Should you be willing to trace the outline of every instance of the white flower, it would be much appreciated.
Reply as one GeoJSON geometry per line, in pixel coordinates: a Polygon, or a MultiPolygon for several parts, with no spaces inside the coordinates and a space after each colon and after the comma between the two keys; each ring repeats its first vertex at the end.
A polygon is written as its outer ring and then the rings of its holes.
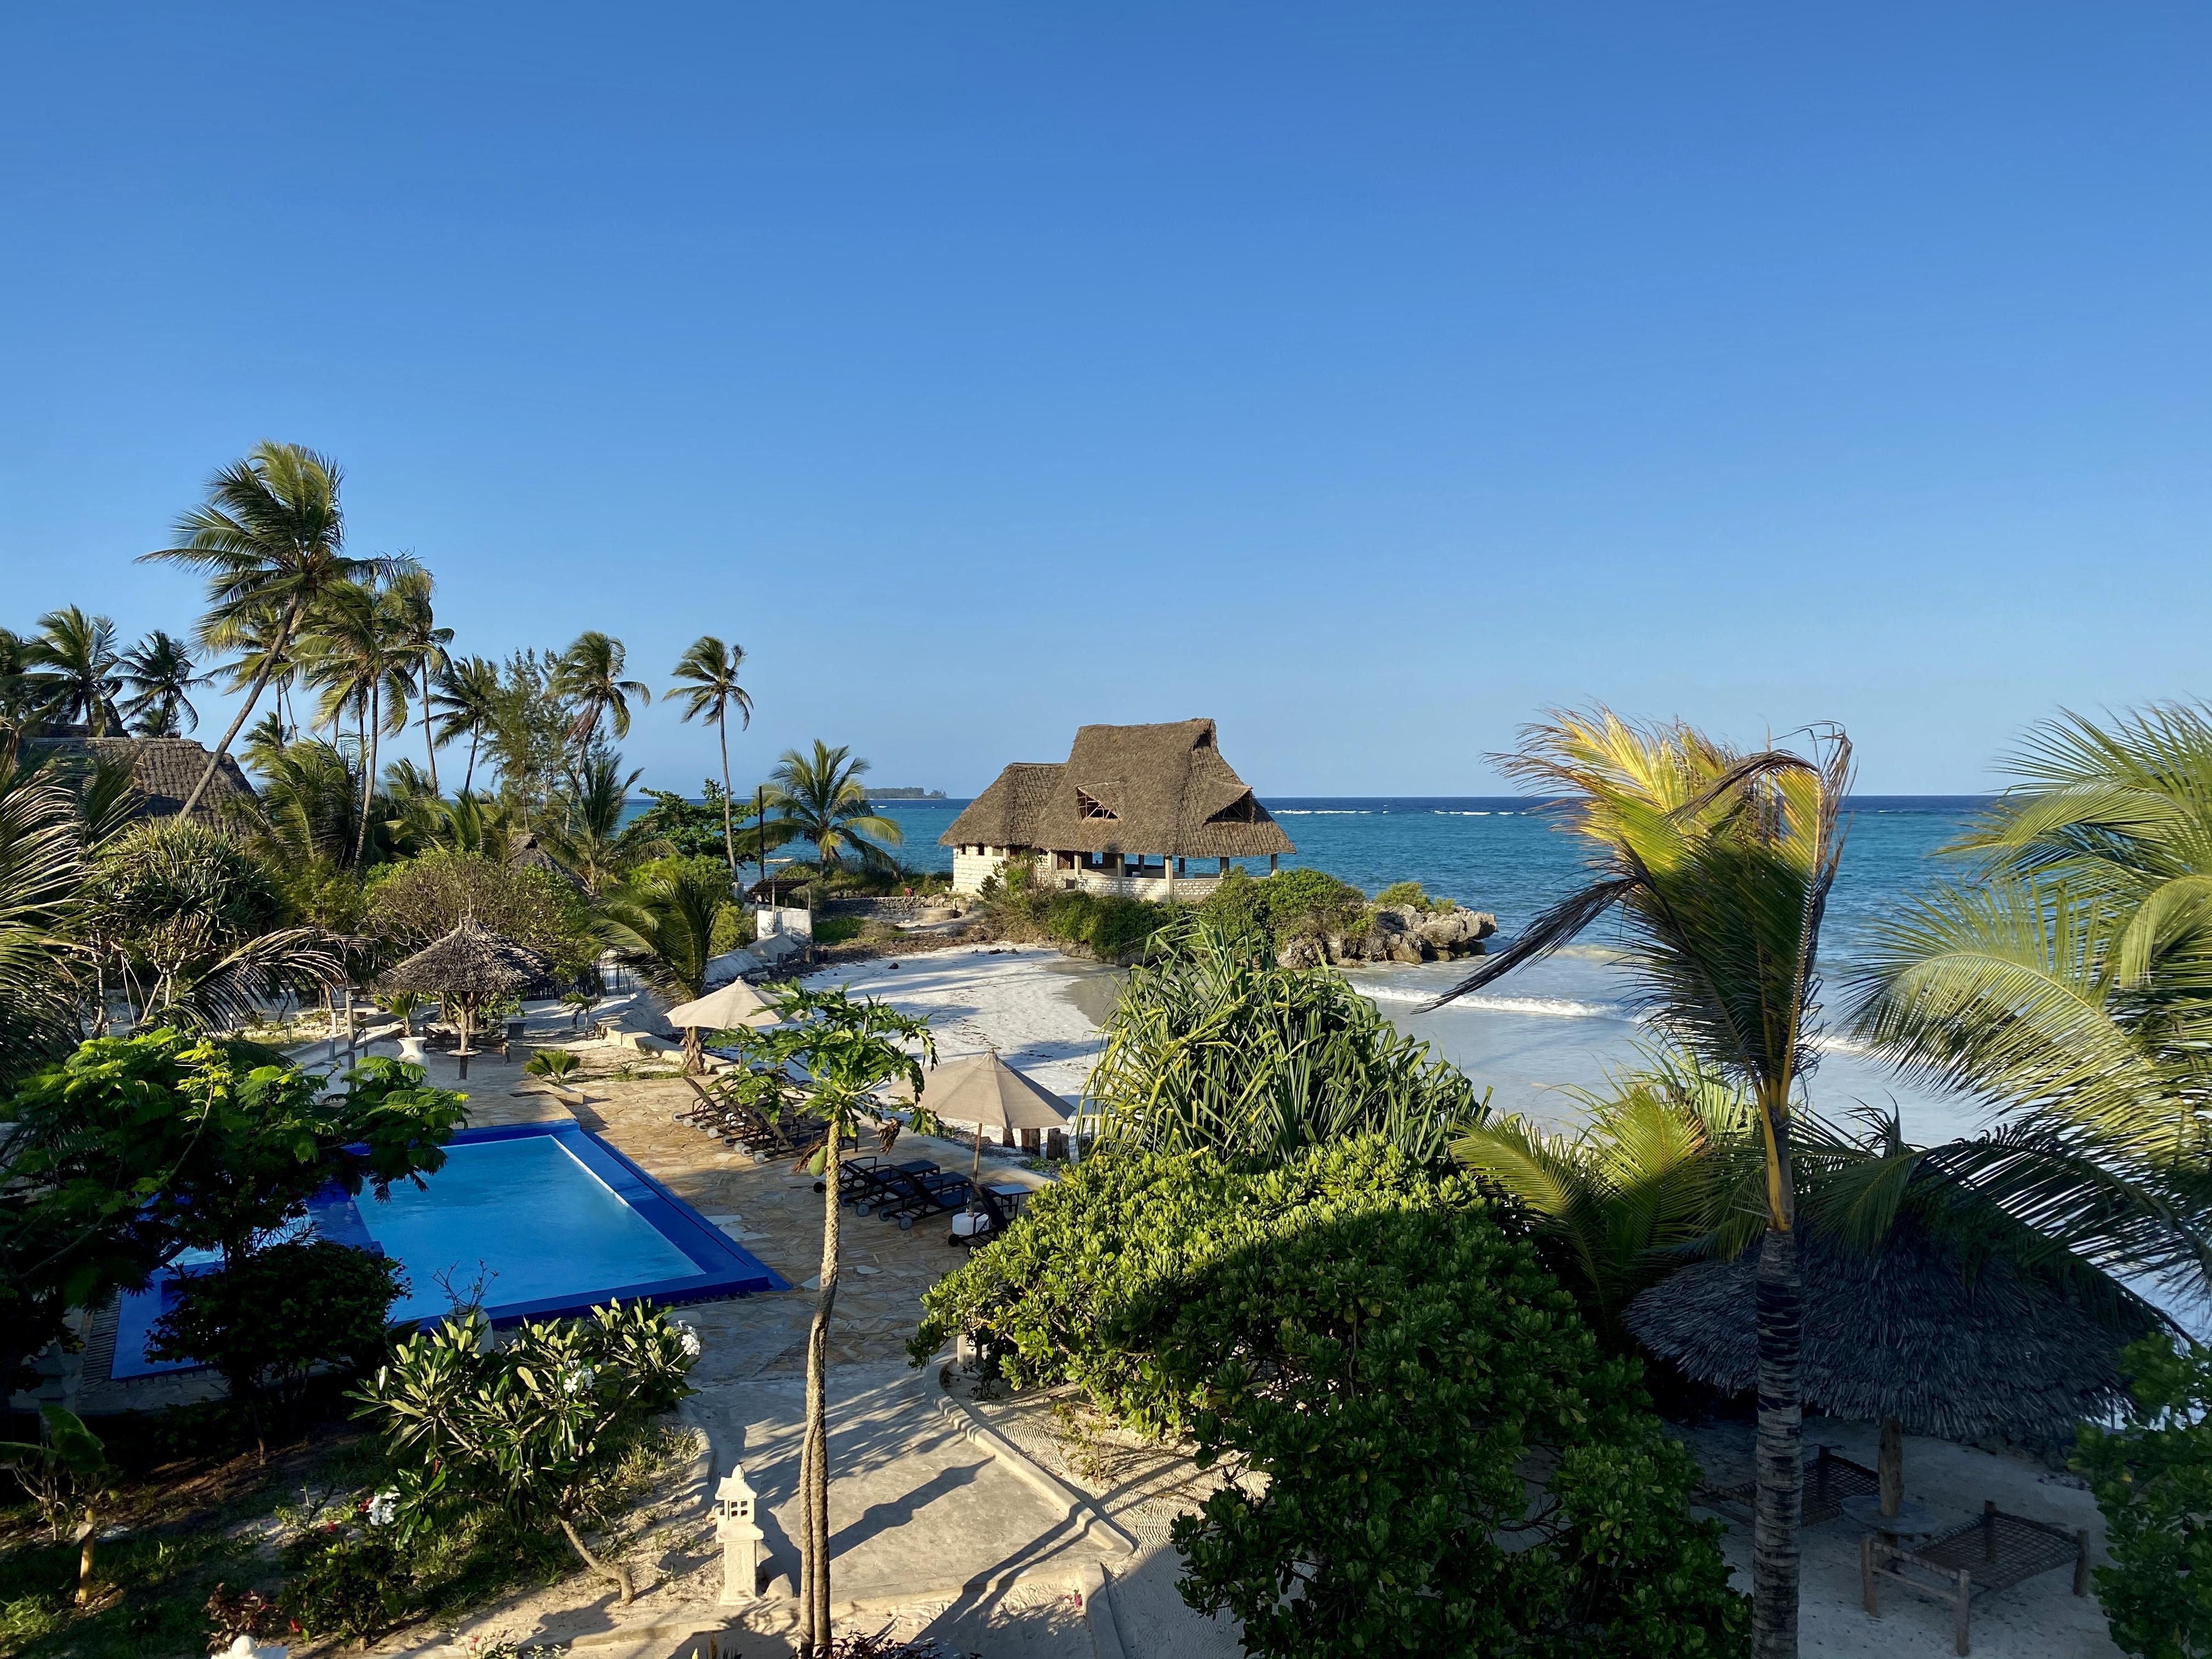
{"type": "Polygon", "coordinates": [[[679,1334],[679,1345],[685,1356],[690,1358],[697,1358],[702,1351],[702,1341],[695,1328],[684,1322],[678,1322],[675,1328],[679,1334]]]}
{"type": "Polygon", "coordinates": [[[596,1373],[592,1366],[578,1364],[570,1369],[564,1376],[562,1385],[565,1391],[573,1395],[589,1392],[595,1385],[596,1373]]]}
{"type": "Polygon", "coordinates": [[[369,1525],[378,1527],[390,1524],[394,1518],[398,1495],[397,1491],[386,1490],[374,1493],[364,1510],[364,1518],[369,1525]]]}

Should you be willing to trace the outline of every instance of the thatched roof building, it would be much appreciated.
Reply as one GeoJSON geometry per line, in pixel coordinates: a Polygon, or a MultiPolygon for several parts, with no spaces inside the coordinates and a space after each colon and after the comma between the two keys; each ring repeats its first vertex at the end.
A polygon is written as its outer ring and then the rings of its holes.
{"type": "MultiPolygon", "coordinates": [[[[2069,1438],[2076,1422],[2102,1416],[2125,1397],[2115,1357],[2120,1346],[2160,1326],[2156,1312],[2124,1291],[2115,1305],[2094,1310],[1999,1251],[1970,1265],[1908,1215],[1900,1217],[1879,1254],[1856,1250],[1813,1231],[1800,1236],[1804,1318],[1801,1383],[1806,1405],[1844,1419],[1899,1422],[1906,1432],[1967,1441],[1990,1435],[2035,1443],[2069,1438]]],[[[1640,1343],[1693,1377],[1733,1394],[1757,1384],[1756,1248],[1735,1261],[1687,1266],[1634,1298],[1626,1322],[1640,1343]]]]}
{"type": "Polygon", "coordinates": [[[1295,850],[1288,836],[1221,755],[1212,719],[1153,725],[1081,726],[1064,763],[1011,763],[939,838],[955,849],[955,890],[975,890],[1013,859],[1032,859],[1039,878],[1057,885],[1130,892],[1138,896],[1172,896],[1180,880],[1210,886],[1206,878],[1188,878],[1186,861],[1193,858],[1218,860],[1224,872],[1230,859],[1279,855],[1295,850]]]}
{"type": "Polygon", "coordinates": [[[379,981],[386,989],[410,991],[447,999],[470,1009],[508,997],[550,994],[556,970],[550,960],[525,946],[495,933],[471,918],[465,918],[448,933],[385,972],[379,981]]]}
{"type": "MultiPolygon", "coordinates": [[[[42,732],[27,739],[29,746],[61,760],[91,758],[130,766],[142,802],[134,816],[159,818],[176,815],[207,768],[210,750],[196,740],[179,738],[151,738],[121,736],[88,736],[81,730],[61,729],[42,732]]],[[[234,757],[224,754],[194,811],[194,817],[220,817],[233,801],[252,802],[257,795],[234,757]]]]}

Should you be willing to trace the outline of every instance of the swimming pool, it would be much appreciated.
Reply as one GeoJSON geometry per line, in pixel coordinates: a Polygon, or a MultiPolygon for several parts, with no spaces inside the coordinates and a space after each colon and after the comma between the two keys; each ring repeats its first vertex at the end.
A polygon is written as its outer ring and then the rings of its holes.
{"type": "MultiPolygon", "coordinates": [[[[309,1224],[322,1236],[392,1256],[404,1268],[410,1289],[393,1310],[394,1320],[434,1321],[452,1309],[446,1286],[465,1294],[480,1277],[484,1310],[495,1324],[577,1314],[613,1298],[672,1304],[787,1289],[789,1285],[622,1154],[573,1121],[463,1130],[448,1145],[448,1162],[422,1187],[398,1185],[384,1201],[365,1192],[357,1199],[333,1186],[310,1202],[309,1224]]],[[[149,1359],[143,1351],[153,1325],[177,1301],[177,1279],[204,1266],[179,1262],[141,1291],[121,1297],[112,1376],[120,1379],[191,1368],[149,1359]]]]}

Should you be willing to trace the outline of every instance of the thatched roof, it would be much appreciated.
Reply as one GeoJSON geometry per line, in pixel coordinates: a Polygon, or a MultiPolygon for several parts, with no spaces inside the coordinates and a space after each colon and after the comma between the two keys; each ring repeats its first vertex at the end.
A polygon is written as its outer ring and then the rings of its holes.
{"type": "MultiPolygon", "coordinates": [[[[130,765],[143,802],[133,816],[159,817],[176,815],[208,766],[210,750],[193,739],[88,736],[77,731],[36,734],[29,744],[63,759],[90,757],[130,765]]],[[[195,810],[194,817],[216,817],[233,799],[252,800],[256,794],[235,759],[225,753],[195,810]]]]}
{"type": "Polygon", "coordinates": [[[1249,857],[1295,851],[1287,836],[1219,754],[1213,720],[1200,719],[1173,723],[1128,726],[1087,726],[1079,729],[1066,763],[1012,763],[940,836],[940,843],[1197,857],[1249,857]]]}
{"type": "Polygon", "coordinates": [[[447,934],[385,972],[380,981],[385,988],[448,996],[469,1002],[481,1002],[515,995],[542,994],[550,991],[554,971],[553,963],[535,951],[490,932],[472,918],[465,918],[447,934]]]}
{"type": "MultiPolygon", "coordinates": [[[[2053,1284],[1996,1253],[1968,1271],[1955,1251],[1901,1216],[1880,1254],[1866,1254],[1808,1231],[1800,1237],[1804,1316],[1801,1384],[1807,1406],[1856,1421],[1897,1418],[1908,1432],[1966,1441],[1991,1434],[2029,1441],[2066,1437],[2081,1419],[2102,1416],[2125,1396],[2114,1358],[2119,1346],[2157,1327],[2156,1314],[2132,1299],[2101,1321],[2053,1284]]],[[[1737,1394],[1757,1385],[1757,1351],[1753,1288],[1757,1247],[1735,1261],[1688,1266],[1634,1298],[1626,1315],[1627,1326],[1645,1347],[1708,1384],[1737,1394]]]]}

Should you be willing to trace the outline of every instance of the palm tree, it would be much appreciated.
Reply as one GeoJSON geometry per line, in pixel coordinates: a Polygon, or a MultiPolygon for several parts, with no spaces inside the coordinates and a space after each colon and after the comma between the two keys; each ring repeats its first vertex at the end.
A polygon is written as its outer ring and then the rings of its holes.
{"type": "Polygon", "coordinates": [[[447,658],[438,671],[433,699],[438,717],[435,742],[441,745],[466,732],[470,741],[469,758],[462,793],[470,793],[481,738],[497,720],[501,691],[498,665],[483,657],[473,656],[459,661],[447,658]]]}
{"type": "Polygon", "coordinates": [[[398,733],[406,724],[407,702],[413,690],[412,666],[404,639],[404,623],[388,593],[362,583],[339,583],[326,592],[311,619],[312,628],[302,641],[305,674],[322,689],[319,715],[334,726],[348,713],[354,716],[362,753],[362,809],[354,861],[361,862],[371,812],[371,799],[378,775],[380,736],[398,733]]]}
{"type": "Polygon", "coordinates": [[[0,628],[0,719],[16,726],[33,717],[38,700],[30,672],[29,641],[6,628],[0,628]]]}
{"type": "Polygon", "coordinates": [[[297,654],[299,631],[289,635],[283,650],[277,649],[276,641],[284,626],[284,613],[280,608],[264,605],[234,615],[204,620],[198,631],[198,643],[206,649],[232,656],[222,671],[227,690],[233,694],[241,693],[260,678],[276,700],[273,714],[288,742],[295,734],[287,701],[298,676],[297,654]]]}
{"type": "Polygon", "coordinates": [[[212,677],[194,674],[195,661],[185,643],[158,628],[120,659],[124,683],[132,695],[123,706],[123,712],[136,722],[142,736],[178,736],[185,730],[197,729],[198,717],[189,693],[212,682],[212,677]]]}
{"type": "Polygon", "coordinates": [[[64,963],[70,903],[79,887],[82,868],[77,810],[69,791],[46,769],[18,767],[11,744],[0,756],[0,1083],[9,1082],[64,1052],[78,1033],[77,988],[64,963]]]}
{"type": "MultiPolygon", "coordinates": [[[[715,925],[733,902],[726,880],[705,875],[697,861],[681,860],[609,893],[605,905],[618,962],[635,970],[673,1006],[703,996],[708,962],[713,958],[715,925]]],[[[686,1071],[698,1071],[703,1064],[696,1031],[685,1030],[686,1071]]]]}
{"type": "Polygon", "coordinates": [[[39,634],[31,641],[26,656],[36,670],[32,680],[47,717],[82,723],[93,736],[104,735],[125,724],[116,702],[125,685],[117,671],[120,663],[113,622],[106,616],[88,616],[81,608],[72,605],[49,612],[39,619],[39,634]]]}
{"type": "Polygon", "coordinates": [[[1604,711],[1559,715],[1527,732],[1522,750],[1501,763],[1539,793],[1562,796],[1571,826],[1591,848],[1593,881],[1539,916],[1528,930],[1437,1001],[1468,994],[1559,948],[1608,914],[1618,918],[1631,942],[1627,963],[1662,1030],[1698,1060],[1753,1096],[1761,1136],[1764,1230],[1757,1272],[1759,1376],[1753,1568],[1754,1652],[1758,1659],[1793,1659],[1796,1650],[1802,1419],[1798,1372],[1801,1333],[1791,1133],[1794,1095],[1812,1060],[1804,1036],[1816,1005],[1815,962],[1820,923],[1843,843],[1838,815],[1850,778],[1850,744],[1833,727],[1814,734],[1814,759],[1778,749],[1741,755],[1680,724],[1639,729],[1604,711]]]}
{"type": "Polygon", "coordinates": [[[687,684],[672,687],[665,695],[665,698],[684,697],[684,720],[702,718],[716,726],[720,744],[726,853],[733,883],[737,872],[726,733],[726,714],[732,707],[740,712],[744,726],[749,728],[753,700],[737,678],[745,656],[742,646],[728,645],[713,636],[702,636],[685,652],[672,671],[674,678],[687,684]]]}
{"type": "Polygon", "coordinates": [[[635,859],[634,851],[622,843],[622,816],[642,769],[622,775],[619,756],[605,753],[585,761],[564,803],[563,828],[545,832],[550,854],[596,894],[635,859]]]}
{"type": "Polygon", "coordinates": [[[631,724],[630,698],[649,702],[653,694],[642,682],[623,678],[627,656],[623,642],[603,632],[587,629],[556,661],[552,690],[574,702],[575,712],[568,736],[580,751],[588,749],[604,720],[617,740],[627,737],[631,724]]]}
{"type": "Polygon", "coordinates": [[[141,556],[141,559],[180,562],[207,572],[210,611],[203,622],[203,639],[259,611],[275,611],[278,623],[239,710],[179,811],[191,813],[311,607],[334,585],[352,579],[361,567],[343,552],[343,518],[339,505],[340,471],[334,463],[299,446],[264,441],[245,459],[218,471],[210,482],[209,500],[179,520],[179,544],[141,556]]]}
{"type": "Polygon", "coordinates": [[[2109,1158],[2172,1170],[2204,1166],[2212,1142],[2205,1102],[2212,1075],[2212,715],[2198,706],[2159,705],[2100,726],[2070,714],[2036,731],[2010,766],[2021,781],[1953,849],[1978,858],[1972,879],[1940,885],[1911,903],[1880,932],[1855,982],[1858,1030],[1908,1074],[1971,1091],[2019,1123],[2101,1143],[2109,1158]]]}
{"type": "Polygon", "coordinates": [[[865,864],[878,868],[895,867],[894,857],[867,837],[896,843],[903,839],[897,823],[877,812],[858,779],[869,767],[865,759],[849,759],[849,746],[830,747],[816,738],[811,757],[791,750],[782,755],[766,792],[766,804],[792,823],[797,836],[814,845],[824,872],[842,863],[842,853],[849,849],[865,864]]]}
{"type": "Polygon", "coordinates": [[[389,581],[389,590],[399,625],[399,645],[417,678],[431,795],[440,794],[435,757],[439,740],[434,733],[432,702],[434,681],[451,665],[447,648],[453,640],[454,629],[436,625],[433,604],[434,580],[429,571],[410,560],[389,581]]]}

